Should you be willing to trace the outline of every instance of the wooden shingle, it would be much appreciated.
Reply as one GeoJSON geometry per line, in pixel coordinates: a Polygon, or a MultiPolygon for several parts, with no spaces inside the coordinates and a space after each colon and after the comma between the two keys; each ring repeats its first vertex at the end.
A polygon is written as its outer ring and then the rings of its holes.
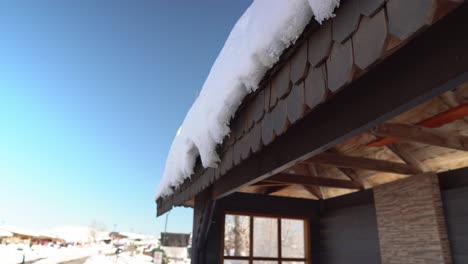
{"type": "Polygon", "coordinates": [[[316,67],[327,59],[330,53],[332,45],[332,38],[331,21],[327,21],[310,37],[308,43],[309,43],[308,54],[309,63],[314,67],[316,67]]]}
{"type": "Polygon", "coordinates": [[[333,92],[335,92],[345,85],[349,83],[352,79],[354,72],[352,45],[351,40],[349,40],[343,44],[337,43],[334,44],[329,58],[327,61],[327,70],[328,88],[333,92]]]}
{"type": "Polygon", "coordinates": [[[308,43],[309,42],[305,41],[294,54],[291,59],[291,67],[290,71],[291,73],[291,80],[293,84],[297,84],[301,82],[305,79],[307,72],[309,64],[307,55],[308,43]]]}
{"type": "Polygon", "coordinates": [[[271,82],[270,82],[262,89],[264,94],[264,98],[265,108],[264,107],[265,112],[270,112],[270,108],[271,109],[273,108],[270,103],[271,99],[271,82]]]}
{"type": "Polygon", "coordinates": [[[241,160],[242,160],[241,155],[242,150],[241,147],[241,139],[239,139],[233,146],[233,162],[234,166],[240,164],[241,160]]]}
{"type": "Polygon", "coordinates": [[[254,115],[254,121],[257,122],[261,121],[261,120],[263,117],[265,111],[264,106],[265,102],[265,90],[261,90],[257,96],[255,98],[252,103],[254,110],[253,109],[254,115]]]}
{"type": "Polygon", "coordinates": [[[286,103],[284,99],[278,101],[277,105],[273,111],[272,110],[273,117],[274,131],[277,136],[281,135],[282,134],[287,130],[288,126],[287,110],[286,103]]]}
{"type": "Polygon", "coordinates": [[[245,115],[245,120],[243,128],[244,132],[244,133],[248,133],[253,126],[255,122],[255,101],[253,100],[251,100],[246,107],[246,109],[243,114],[245,115]]]}
{"type": "Polygon", "coordinates": [[[207,177],[209,179],[209,183],[212,184],[215,180],[215,176],[214,169],[212,168],[207,168],[204,173],[203,176],[203,177],[207,177]]]}
{"type": "Polygon", "coordinates": [[[264,145],[268,145],[269,144],[273,141],[275,137],[274,133],[273,116],[271,112],[266,112],[263,119],[262,118],[261,127],[262,141],[264,145]]]}
{"type": "Polygon", "coordinates": [[[354,34],[353,39],[354,61],[357,67],[362,69],[366,69],[375,62],[380,59],[384,52],[387,40],[387,21],[384,8],[372,17],[363,17],[360,24],[358,31],[354,34]]]}
{"type": "Polygon", "coordinates": [[[304,87],[305,93],[304,91],[305,101],[306,105],[311,109],[312,109],[316,106],[324,101],[327,93],[326,84],[325,65],[323,65],[318,68],[310,68],[309,73],[304,83],[304,87]]]}
{"type": "Polygon", "coordinates": [[[231,131],[231,133],[224,138],[223,145],[223,149],[226,150],[236,142],[234,141],[236,141],[234,136],[232,136],[232,128],[230,125],[231,131]]]}
{"type": "Polygon", "coordinates": [[[286,99],[287,116],[290,123],[292,124],[294,123],[303,117],[305,109],[304,98],[304,83],[301,83],[297,85],[294,85],[290,93],[286,99]]]}
{"type": "Polygon", "coordinates": [[[274,85],[274,83],[276,82],[272,81],[270,87],[270,94],[269,107],[269,111],[270,111],[275,108],[276,105],[279,99],[278,93],[279,85],[274,85]]]}
{"type": "Polygon", "coordinates": [[[241,110],[242,111],[238,111],[237,116],[238,114],[235,130],[237,131],[235,131],[237,142],[244,134],[244,127],[246,120],[246,116],[244,113],[246,112],[241,110]]]}
{"type": "Polygon", "coordinates": [[[232,150],[235,150],[231,147],[225,154],[226,155],[225,157],[224,164],[223,164],[225,168],[225,172],[230,170],[233,166],[234,162],[234,157],[233,155],[234,151],[232,150]]]}
{"type": "Polygon", "coordinates": [[[249,144],[251,149],[253,153],[255,153],[261,150],[263,146],[262,141],[261,129],[261,125],[260,124],[256,124],[252,129],[249,134],[249,144]]]}
{"type": "Polygon", "coordinates": [[[385,0],[359,0],[359,7],[361,14],[362,14],[366,16],[373,16],[384,6],[385,2],[385,0]]]}
{"type": "Polygon", "coordinates": [[[270,106],[271,88],[271,83],[269,83],[262,89],[264,93],[264,112],[269,112],[272,107],[270,106]]]}
{"type": "Polygon", "coordinates": [[[386,5],[389,23],[389,32],[401,40],[405,40],[421,29],[431,24],[433,20],[437,6],[437,0],[413,0],[409,1],[405,0],[389,0],[386,5]]]}
{"type": "Polygon", "coordinates": [[[220,166],[216,167],[214,170],[215,181],[216,180],[218,180],[219,179],[221,175],[220,171],[221,163],[220,166]]]}
{"type": "Polygon", "coordinates": [[[361,14],[359,7],[359,1],[342,1],[340,6],[336,12],[336,17],[332,20],[333,30],[333,40],[337,42],[342,43],[351,37],[353,33],[357,30],[361,14]]]}
{"type": "Polygon", "coordinates": [[[249,134],[251,133],[248,133],[239,141],[240,149],[241,160],[243,160],[247,159],[250,155],[250,149],[249,134]]]}
{"type": "Polygon", "coordinates": [[[286,62],[280,69],[273,78],[272,85],[272,92],[271,96],[273,100],[273,91],[275,91],[276,92],[275,97],[277,100],[286,96],[289,92],[291,88],[290,71],[290,64],[286,62]]]}
{"type": "Polygon", "coordinates": [[[236,113],[236,116],[231,120],[230,125],[231,132],[230,136],[232,139],[228,140],[233,144],[242,136],[243,132],[243,127],[241,124],[239,113],[236,113]]]}

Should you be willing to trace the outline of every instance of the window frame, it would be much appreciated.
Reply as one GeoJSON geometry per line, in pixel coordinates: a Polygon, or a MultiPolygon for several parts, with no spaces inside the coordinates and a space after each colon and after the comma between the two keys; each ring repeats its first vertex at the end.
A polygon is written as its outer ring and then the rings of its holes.
{"type": "Polygon", "coordinates": [[[241,260],[248,261],[249,264],[253,264],[253,261],[275,261],[279,264],[292,261],[304,262],[306,264],[310,264],[310,222],[308,217],[302,216],[298,216],[275,214],[253,213],[249,212],[233,211],[227,210],[223,212],[222,222],[221,243],[220,252],[221,250],[221,263],[224,264],[224,260],[241,260]],[[245,216],[249,217],[249,256],[225,256],[224,250],[225,242],[225,225],[226,215],[232,215],[245,216]],[[278,257],[254,257],[253,255],[254,217],[260,217],[273,218],[277,220],[278,234],[277,233],[278,247],[278,257]],[[304,224],[304,258],[282,258],[281,229],[281,219],[302,220],[304,224]]]}

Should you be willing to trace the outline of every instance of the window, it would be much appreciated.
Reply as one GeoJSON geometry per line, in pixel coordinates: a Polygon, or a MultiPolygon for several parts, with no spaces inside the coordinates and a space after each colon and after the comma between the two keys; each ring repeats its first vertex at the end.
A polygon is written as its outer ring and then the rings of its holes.
{"type": "Polygon", "coordinates": [[[303,219],[298,219],[264,216],[258,216],[238,214],[225,214],[224,230],[223,261],[224,264],[304,264],[309,263],[307,257],[306,250],[307,246],[306,241],[306,229],[307,222],[303,219]]]}

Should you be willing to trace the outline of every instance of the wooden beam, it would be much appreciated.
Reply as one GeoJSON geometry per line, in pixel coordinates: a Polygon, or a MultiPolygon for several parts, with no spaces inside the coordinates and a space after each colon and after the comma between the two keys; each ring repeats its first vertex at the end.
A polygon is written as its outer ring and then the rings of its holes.
{"type": "Polygon", "coordinates": [[[427,172],[431,170],[423,163],[414,157],[407,149],[403,144],[399,143],[396,143],[386,146],[396,155],[402,160],[406,163],[424,172],[427,172]]]}
{"type": "Polygon", "coordinates": [[[351,181],[334,179],[321,177],[307,176],[297,175],[293,174],[281,173],[268,178],[269,181],[282,182],[280,183],[296,184],[305,185],[320,186],[337,188],[354,189],[360,189],[359,185],[351,181]]]}
{"type": "Polygon", "coordinates": [[[377,171],[388,172],[399,174],[412,175],[421,173],[421,171],[413,167],[406,164],[374,159],[359,157],[348,156],[336,154],[328,153],[323,153],[316,156],[305,161],[305,162],[337,167],[341,168],[362,169],[377,171]]]}
{"type": "Polygon", "coordinates": [[[385,123],[374,128],[372,132],[379,136],[380,136],[397,138],[401,140],[411,141],[425,144],[466,151],[468,150],[468,137],[448,132],[422,127],[404,124],[394,123],[385,123]]]}
{"type": "MultiPolygon", "coordinates": [[[[462,104],[457,98],[454,92],[452,91],[447,91],[447,92],[441,95],[440,97],[445,104],[450,107],[453,108],[460,106],[462,104]]],[[[468,124],[468,116],[467,116],[463,118],[463,119],[466,124],[468,124]]],[[[462,89],[463,89],[463,85],[460,87],[457,88],[462,89]]]]}
{"type": "MultiPolygon", "coordinates": [[[[353,169],[349,168],[345,168],[337,167],[338,170],[347,177],[351,180],[357,183],[361,186],[361,189],[366,189],[372,187],[366,180],[361,178],[353,169]]],[[[332,149],[327,152],[334,154],[342,154],[335,148],[332,149]]]]}
{"type": "Polygon", "coordinates": [[[317,199],[322,200],[324,199],[324,196],[322,190],[321,191],[320,186],[308,185],[301,185],[306,191],[317,198],[317,199]]]}
{"type": "MultiPolygon", "coordinates": [[[[309,185],[311,186],[303,185],[306,190],[310,193],[315,196],[319,199],[324,199],[324,196],[323,191],[322,191],[320,186],[315,186],[309,185]]],[[[317,169],[314,164],[304,164],[310,176],[314,176],[316,177],[318,176],[317,171],[317,169]]]]}
{"type": "MultiPolygon", "coordinates": [[[[463,119],[468,116],[468,103],[464,103],[448,110],[437,114],[429,118],[415,124],[418,126],[429,128],[434,128],[442,126],[453,122],[460,119],[463,119]]],[[[398,141],[398,139],[394,137],[382,137],[384,138],[379,138],[367,144],[368,146],[377,147],[385,146],[394,143],[398,141]]]]}
{"type": "Polygon", "coordinates": [[[284,185],[272,186],[266,187],[263,191],[262,189],[262,194],[269,195],[273,193],[275,193],[285,189],[289,187],[289,185],[287,184],[282,184],[284,185]]]}
{"type": "Polygon", "coordinates": [[[283,186],[286,184],[275,182],[274,182],[263,180],[264,181],[257,182],[251,185],[251,186],[260,187],[266,187],[279,186],[283,186]]]}
{"type": "Polygon", "coordinates": [[[362,190],[363,189],[367,189],[372,187],[366,180],[361,178],[353,169],[349,168],[342,168],[338,167],[337,169],[346,176],[353,181],[359,184],[362,190]]]}

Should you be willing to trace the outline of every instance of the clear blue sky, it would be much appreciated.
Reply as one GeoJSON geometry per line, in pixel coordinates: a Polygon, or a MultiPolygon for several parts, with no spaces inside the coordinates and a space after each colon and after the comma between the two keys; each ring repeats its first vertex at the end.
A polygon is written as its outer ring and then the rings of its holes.
{"type": "MultiPolygon", "coordinates": [[[[187,111],[195,99],[215,59],[234,24],[250,4],[252,0],[159,0],[40,0],[6,0],[0,2],[0,222],[31,228],[46,228],[59,225],[89,225],[93,220],[104,224],[111,230],[116,223],[118,230],[131,230],[155,234],[164,228],[164,216],[156,220],[154,197],[156,186],[162,174],[170,144],[187,111]]],[[[169,216],[169,231],[190,232],[192,223],[192,209],[175,209],[169,216]]]]}

